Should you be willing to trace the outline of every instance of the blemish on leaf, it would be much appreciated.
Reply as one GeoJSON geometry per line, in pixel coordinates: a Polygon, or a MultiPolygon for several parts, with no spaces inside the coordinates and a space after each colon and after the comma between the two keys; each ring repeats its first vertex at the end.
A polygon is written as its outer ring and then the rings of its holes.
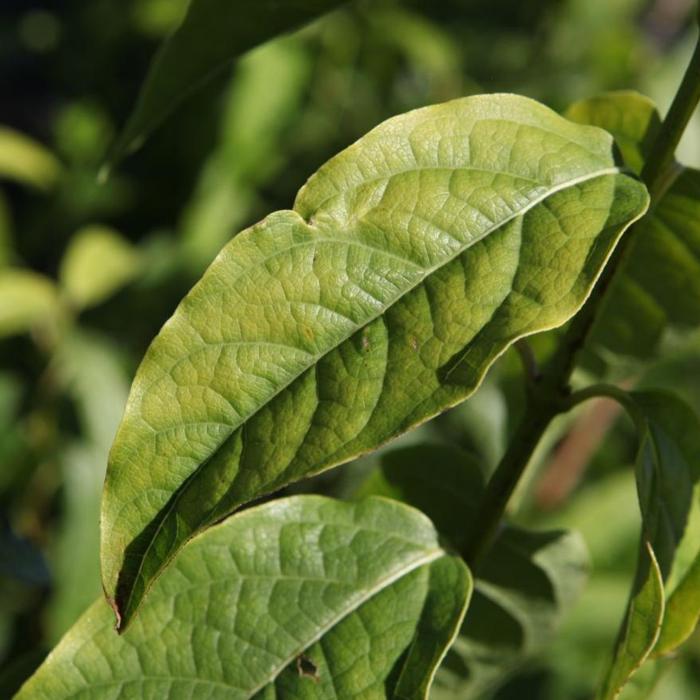
{"type": "Polygon", "coordinates": [[[411,347],[414,351],[418,351],[419,346],[417,338],[414,336],[410,336],[409,339],[409,343],[411,347]]]}
{"type": "Polygon", "coordinates": [[[361,342],[362,350],[365,351],[369,350],[370,346],[370,342],[367,330],[365,329],[362,334],[361,338],[361,342]]]}
{"type": "Polygon", "coordinates": [[[297,657],[296,662],[297,671],[300,677],[304,677],[311,678],[314,682],[318,683],[320,679],[317,666],[306,655],[302,654],[297,657]]]}

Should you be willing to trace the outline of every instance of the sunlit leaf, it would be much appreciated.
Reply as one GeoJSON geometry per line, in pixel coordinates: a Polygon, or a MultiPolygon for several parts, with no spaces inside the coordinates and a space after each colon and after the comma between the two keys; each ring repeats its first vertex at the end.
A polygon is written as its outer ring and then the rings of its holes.
{"type": "Polygon", "coordinates": [[[491,363],[517,338],[562,324],[580,308],[624,228],[646,209],[645,187],[614,168],[609,134],[574,124],[529,99],[510,95],[472,97],[423,109],[389,120],[322,167],[299,193],[293,211],[276,212],[229,243],[155,339],[137,374],[126,413],[111,453],[103,502],[102,565],[104,589],[127,622],[151,581],[190,536],[250,500],[364,453],[468,397],[477,387],[491,363]]]}
{"type": "Polygon", "coordinates": [[[469,572],[460,558],[445,553],[428,518],[400,503],[374,498],[350,505],[320,497],[308,496],[279,500],[241,513],[192,541],[155,585],[139,617],[123,635],[115,634],[111,610],[99,599],[67,635],[17,696],[17,700],[58,700],[84,695],[92,698],[199,697],[246,700],[250,698],[386,698],[427,699],[433,675],[462,620],[471,590],[469,572]]]}
{"type": "MultiPolygon", "coordinates": [[[[283,3],[273,0],[238,0],[234,3],[227,0],[191,0],[183,21],[162,46],[147,75],[134,110],[117,144],[112,158],[113,162],[139,147],[145,139],[183,98],[199,87],[213,74],[250,49],[282,33],[293,29],[343,4],[344,0],[287,0],[283,3]]],[[[273,83],[266,86],[271,91],[276,90],[273,83]]]]}
{"type": "Polygon", "coordinates": [[[24,135],[9,128],[0,126],[0,178],[6,178],[44,190],[51,188],[56,182],[60,174],[60,164],[52,154],[43,146],[24,135]]]}
{"type": "Polygon", "coordinates": [[[72,238],[61,263],[60,274],[60,281],[64,291],[73,306],[80,309],[96,305],[107,299],[136,276],[140,268],[140,258],[136,249],[118,233],[107,227],[94,225],[84,228],[75,234],[72,238]]]}

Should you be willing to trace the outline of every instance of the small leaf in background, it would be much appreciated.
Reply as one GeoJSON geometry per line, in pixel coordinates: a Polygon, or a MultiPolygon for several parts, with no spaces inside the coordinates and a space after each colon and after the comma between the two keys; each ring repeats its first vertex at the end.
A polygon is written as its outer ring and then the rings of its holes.
{"type": "MultiPolygon", "coordinates": [[[[508,676],[550,643],[561,622],[577,600],[587,578],[588,554],[582,538],[574,532],[533,532],[507,525],[502,531],[477,571],[473,598],[460,632],[436,679],[436,686],[431,697],[435,700],[475,700],[502,684],[508,676]]],[[[468,537],[469,525],[484,489],[484,475],[476,459],[468,453],[454,447],[424,444],[393,450],[382,456],[380,468],[371,475],[360,490],[360,495],[374,493],[398,499],[419,508],[431,518],[439,533],[460,548],[468,537]]]]}
{"type": "Polygon", "coordinates": [[[35,545],[14,533],[2,517],[0,521],[0,580],[11,579],[25,583],[31,586],[48,586],[50,581],[50,574],[45,559],[35,545]]]}
{"type": "Polygon", "coordinates": [[[461,623],[471,590],[470,574],[461,559],[447,554],[440,546],[434,528],[424,515],[402,504],[374,497],[351,505],[312,495],[279,500],[238,514],[192,541],[156,583],[139,617],[122,636],[114,633],[112,612],[100,598],[71,630],[17,696],[17,700],[59,700],[85,694],[93,698],[190,696],[194,692],[227,699],[310,697],[319,698],[397,698],[426,700],[434,674],[461,623]]]}
{"type": "Polygon", "coordinates": [[[96,305],[104,301],[133,279],[140,271],[140,257],[138,251],[118,233],[107,227],[94,225],[82,229],[73,236],[62,260],[59,277],[62,288],[73,307],[81,309],[96,305]]]}
{"type": "Polygon", "coordinates": [[[126,413],[111,452],[103,500],[102,571],[105,590],[127,624],[151,582],[189,537],[252,499],[365,453],[473,394],[490,365],[515,339],[563,324],[580,308],[626,226],[644,212],[648,199],[644,185],[616,171],[609,135],[597,128],[575,125],[532,100],[512,95],[472,96],[411,112],[385,122],[322,167],[299,192],[294,211],[277,212],[233,239],[182,303],[151,346],[136,376],[126,413]]]}
{"type": "Polygon", "coordinates": [[[59,301],[56,287],[50,279],[32,271],[16,268],[5,268],[0,271],[0,337],[26,332],[41,326],[53,326],[59,313],[59,301]]]}
{"type": "MultiPolygon", "coordinates": [[[[134,110],[116,145],[111,162],[115,162],[140,146],[152,130],[156,128],[183,98],[202,85],[208,78],[245,52],[283,32],[289,31],[343,4],[344,0],[288,0],[281,4],[275,0],[238,0],[234,3],[224,0],[191,0],[181,24],[165,42],[153,62],[143,85],[134,110]]],[[[271,83],[268,87],[272,92],[276,89],[271,83]]]]}
{"type": "Polygon", "coordinates": [[[46,619],[47,635],[54,644],[101,592],[99,565],[99,523],[100,501],[109,448],[121,417],[128,393],[128,381],[121,356],[105,338],[73,329],[61,339],[54,355],[51,371],[65,392],[73,401],[81,428],[82,440],[60,446],[59,463],[64,482],[61,496],[63,519],[52,542],[50,553],[54,578],[46,619]]]}
{"type": "MultiPolygon", "coordinates": [[[[687,327],[700,325],[700,171],[677,165],[659,202],[639,226],[621,270],[613,281],[603,309],[593,329],[592,343],[618,353],[644,358],[653,354],[667,326],[687,327]]],[[[604,128],[613,134],[622,152],[626,164],[638,173],[659,126],[660,118],[654,105],[648,98],[633,92],[613,92],[576,103],[565,113],[567,117],[581,123],[588,123],[604,128]]]]}
{"type": "Polygon", "coordinates": [[[578,123],[597,126],[611,133],[620,149],[625,164],[633,169],[635,173],[640,174],[646,157],[657,134],[661,124],[660,116],[654,102],[649,98],[634,91],[615,91],[573,103],[564,113],[567,118],[578,123]]]}
{"type": "Polygon", "coordinates": [[[692,633],[700,616],[700,531],[700,422],[695,414],[683,401],[668,393],[647,391],[631,394],[632,410],[641,431],[636,467],[637,482],[642,519],[642,537],[639,566],[629,607],[610,667],[607,671],[600,695],[603,700],[611,700],[617,696],[625,683],[650,655],[661,656],[671,653],[692,633]]]}
{"type": "Polygon", "coordinates": [[[300,102],[311,77],[312,66],[303,46],[295,36],[267,44],[251,52],[238,63],[227,92],[218,145],[204,166],[191,202],[184,209],[181,228],[183,262],[192,273],[200,274],[234,233],[248,218],[259,188],[273,179],[285,162],[283,137],[291,121],[298,117],[300,102]],[[268,89],[272,83],[279,83],[275,90],[268,89]]]}
{"type": "Polygon", "coordinates": [[[12,180],[44,190],[48,190],[55,185],[60,175],[61,167],[56,158],[43,146],[28,137],[9,128],[0,126],[0,179],[4,178],[12,180]]]}

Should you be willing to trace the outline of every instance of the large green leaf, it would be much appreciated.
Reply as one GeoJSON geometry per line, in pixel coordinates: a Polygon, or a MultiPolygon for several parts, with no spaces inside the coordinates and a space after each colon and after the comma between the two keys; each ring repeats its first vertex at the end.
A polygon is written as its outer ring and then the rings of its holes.
{"type": "Polygon", "coordinates": [[[662,392],[640,392],[631,395],[633,413],[641,431],[636,471],[643,526],[640,562],[629,606],[613,659],[607,673],[600,697],[609,700],[615,698],[629,678],[651,654],[664,655],[673,651],[691,634],[700,616],[700,477],[700,422],[692,410],[676,396],[662,392]]]}
{"type": "MultiPolygon", "coordinates": [[[[184,97],[199,87],[212,75],[245,52],[279,34],[295,28],[343,4],[347,0],[286,0],[282,4],[277,0],[191,0],[182,23],[166,41],[155,58],[143,85],[134,110],[115,148],[112,158],[113,162],[139,147],[146,138],[184,97]]],[[[266,88],[273,91],[277,88],[269,83],[266,88]]]]}
{"type": "Polygon", "coordinates": [[[595,128],[575,125],[535,102],[514,95],[475,96],[411,112],[384,123],[322,167],[299,193],[294,211],[276,212],[229,243],[155,339],[137,373],[125,415],[111,453],[102,510],[102,566],[105,591],[127,622],[154,577],[189,537],[247,501],[362,454],[466,398],[475,390],[491,363],[517,338],[562,324],[581,306],[624,228],[645,211],[648,196],[642,184],[616,171],[609,135],[595,128]]]}
{"type": "MultiPolygon", "coordinates": [[[[700,171],[677,165],[659,202],[639,226],[630,250],[614,280],[592,334],[592,343],[616,352],[644,358],[653,353],[666,325],[687,326],[700,325],[700,171]]],[[[613,134],[629,167],[639,171],[659,126],[659,115],[651,100],[635,93],[619,92],[604,95],[574,104],[566,113],[570,119],[603,127],[613,134]]]]}
{"type": "Polygon", "coordinates": [[[470,574],[460,558],[445,553],[430,522],[423,514],[400,503],[374,497],[352,505],[313,495],[280,500],[243,512],[192,541],[155,585],[136,622],[121,636],[114,632],[112,615],[103,599],[96,602],[60,643],[34,677],[21,690],[16,700],[58,700],[78,697],[130,699],[176,697],[237,699],[312,698],[333,700],[355,698],[427,699],[433,675],[460,626],[471,590],[470,574]]]}
{"type": "MultiPolygon", "coordinates": [[[[437,676],[435,688],[431,696],[435,700],[475,700],[504,682],[510,674],[551,642],[560,624],[578,598],[587,577],[588,555],[583,539],[575,532],[531,532],[507,525],[503,530],[477,570],[473,597],[459,635],[437,676]]],[[[439,532],[457,546],[463,546],[469,534],[469,526],[484,487],[482,471],[474,457],[459,449],[437,445],[423,444],[394,450],[382,456],[381,466],[364,485],[362,493],[377,493],[400,499],[418,507],[431,518],[439,532]]]]}

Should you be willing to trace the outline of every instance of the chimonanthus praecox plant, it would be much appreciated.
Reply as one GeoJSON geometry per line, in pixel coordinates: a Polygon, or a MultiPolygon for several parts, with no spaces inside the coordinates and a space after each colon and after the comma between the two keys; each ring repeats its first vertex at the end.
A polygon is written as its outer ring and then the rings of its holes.
{"type": "MultiPolygon", "coordinates": [[[[499,627],[498,609],[516,610],[531,635],[549,636],[585,579],[586,552],[578,535],[568,532],[528,532],[503,523],[506,506],[545,430],[554,418],[591,397],[610,396],[627,410],[638,430],[637,482],[643,525],[630,601],[598,698],[612,700],[645,660],[670,654],[690,635],[700,612],[700,500],[700,423],[681,399],[660,391],[630,392],[602,383],[572,389],[571,375],[581,357],[597,348],[618,353],[635,341],[635,327],[649,327],[650,306],[662,324],[700,322],[700,173],[674,161],[674,150],[700,97],[700,49],[696,52],[664,122],[649,99],[628,91],[577,102],[563,117],[525,97],[508,94],[470,96],[400,115],[380,125],[320,168],[299,192],[292,210],[276,212],[231,240],[167,322],[143,359],[112,451],[103,495],[101,552],[104,592],[18,694],[21,700],[76,698],[473,698],[517,661],[517,653],[479,640],[479,630],[499,627]],[[421,445],[394,451],[352,502],[311,495],[269,499],[280,488],[365,454],[471,396],[492,364],[515,342],[527,369],[526,407],[502,460],[488,480],[476,458],[452,448],[421,445]],[[525,337],[566,325],[545,363],[538,363],[525,337]],[[532,604],[533,585],[549,590],[532,604]]],[[[182,24],[160,52],[114,158],[140,143],[192,83],[256,43],[340,4],[336,2],[193,2],[182,24]]]]}

